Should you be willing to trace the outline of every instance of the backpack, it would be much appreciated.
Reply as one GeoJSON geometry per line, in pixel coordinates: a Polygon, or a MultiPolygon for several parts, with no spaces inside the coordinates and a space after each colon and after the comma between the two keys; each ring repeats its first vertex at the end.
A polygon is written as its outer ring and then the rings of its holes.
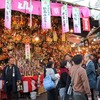
{"type": "Polygon", "coordinates": [[[44,89],[48,91],[48,90],[52,90],[52,89],[56,88],[56,86],[50,75],[48,75],[44,78],[43,85],[44,85],[44,89]]]}

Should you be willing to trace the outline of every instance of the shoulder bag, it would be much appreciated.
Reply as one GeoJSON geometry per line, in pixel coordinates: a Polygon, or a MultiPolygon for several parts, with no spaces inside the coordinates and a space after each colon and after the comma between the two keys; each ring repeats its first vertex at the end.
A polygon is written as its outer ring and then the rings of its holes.
{"type": "Polygon", "coordinates": [[[73,88],[74,80],[76,73],[79,67],[77,67],[77,68],[73,74],[72,77],[71,82],[68,88],[67,94],[71,96],[73,92],[73,88]]]}

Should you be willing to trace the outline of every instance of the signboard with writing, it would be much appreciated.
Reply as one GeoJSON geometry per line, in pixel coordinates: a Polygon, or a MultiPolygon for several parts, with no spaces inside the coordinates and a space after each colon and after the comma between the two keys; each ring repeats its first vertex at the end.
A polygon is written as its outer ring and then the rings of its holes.
{"type": "Polygon", "coordinates": [[[90,23],[89,18],[82,17],[84,18],[82,18],[83,30],[86,31],[90,31],[90,23]]]}
{"type": "Polygon", "coordinates": [[[51,29],[51,17],[50,4],[50,0],[41,0],[42,14],[42,29],[51,29]]]}
{"type": "Polygon", "coordinates": [[[11,0],[5,0],[5,27],[9,29],[11,29],[11,0]]]}
{"type": "MultiPolygon", "coordinates": [[[[24,13],[30,14],[30,0],[13,0],[12,5],[12,10],[17,11],[24,13]]],[[[61,16],[61,8],[63,5],[64,4],[56,3],[52,3],[51,1],[50,5],[51,13],[52,16],[61,16]]],[[[42,7],[41,6],[41,2],[38,0],[32,0],[31,10],[32,9],[33,9],[32,14],[39,15],[43,14],[41,13],[41,9],[42,7]]],[[[81,16],[80,15],[81,19],[83,16],[86,17],[90,17],[91,16],[90,9],[86,7],[79,7],[77,8],[81,9],[81,14],[80,12],[81,16]]],[[[0,0],[0,9],[5,9],[5,1],[7,0],[0,0]]],[[[71,19],[72,10],[72,6],[68,6],[68,15],[71,19]]],[[[98,15],[100,15],[99,12],[98,15]]]]}
{"type": "Polygon", "coordinates": [[[81,33],[81,28],[80,15],[80,9],[76,7],[73,7],[72,12],[73,17],[74,29],[74,33],[81,33]]]}
{"type": "Polygon", "coordinates": [[[69,32],[69,26],[68,13],[68,9],[67,5],[63,5],[61,8],[61,12],[62,20],[62,31],[63,33],[68,32],[69,32]]]}
{"type": "Polygon", "coordinates": [[[31,57],[30,54],[30,44],[25,44],[25,55],[26,59],[29,59],[29,61],[31,57]]]}
{"type": "Polygon", "coordinates": [[[32,10],[33,12],[32,0],[30,0],[30,29],[32,26],[32,10]]]}

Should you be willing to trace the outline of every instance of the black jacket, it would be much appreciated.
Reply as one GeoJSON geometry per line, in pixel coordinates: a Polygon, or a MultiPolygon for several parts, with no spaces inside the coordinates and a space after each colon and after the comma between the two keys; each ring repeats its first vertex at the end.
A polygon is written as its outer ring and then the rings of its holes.
{"type": "MultiPolygon", "coordinates": [[[[21,80],[21,75],[19,69],[16,65],[12,65],[14,72],[13,70],[14,74],[14,77],[12,74],[12,86],[13,92],[16,92],[17,90],[17,84],[16,84],[18,80],[21,80]]],[[[8,83],[7,81],[8,75],[7,77],[7,72],[9,65],[7,65],[4,69],[2,73],[2,80],[4,80],[4,87],[5,93],[7,91],[7,87],[8,83]]]]}
{"type": "Polygon", "coordinates": [[[59,88],[66,88],[66,93],[71,82],[71,77],[65,72],[64,72],[59,76],[61,76],[57,86],[59,88]]]}

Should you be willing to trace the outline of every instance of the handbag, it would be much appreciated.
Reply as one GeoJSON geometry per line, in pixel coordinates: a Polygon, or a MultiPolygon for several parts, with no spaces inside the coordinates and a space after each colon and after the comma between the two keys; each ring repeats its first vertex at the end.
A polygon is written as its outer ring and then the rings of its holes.
{"type": "Polygon", "coordinates": [[[73,84],[76,73],[79,67],[77,67],[77,68],[73,74],[72,77],[71,82],[68,88],[67,94],[71,96],[73,93],[73,84]]]}
{"type": "Polygon", "coordinates": [[[17,87],[17,91],[22,91],[23,90],[23,86],[22,82],[18,84],[17,87]]]}
{"type": "Polygon", "coordinates": [[[48,75],[44,78],[43,85],[44,85],[44,89],[48,91],[48,90],[52,90],[52,89],[56,88],[56,86],[50,75],[48,75]]]}

